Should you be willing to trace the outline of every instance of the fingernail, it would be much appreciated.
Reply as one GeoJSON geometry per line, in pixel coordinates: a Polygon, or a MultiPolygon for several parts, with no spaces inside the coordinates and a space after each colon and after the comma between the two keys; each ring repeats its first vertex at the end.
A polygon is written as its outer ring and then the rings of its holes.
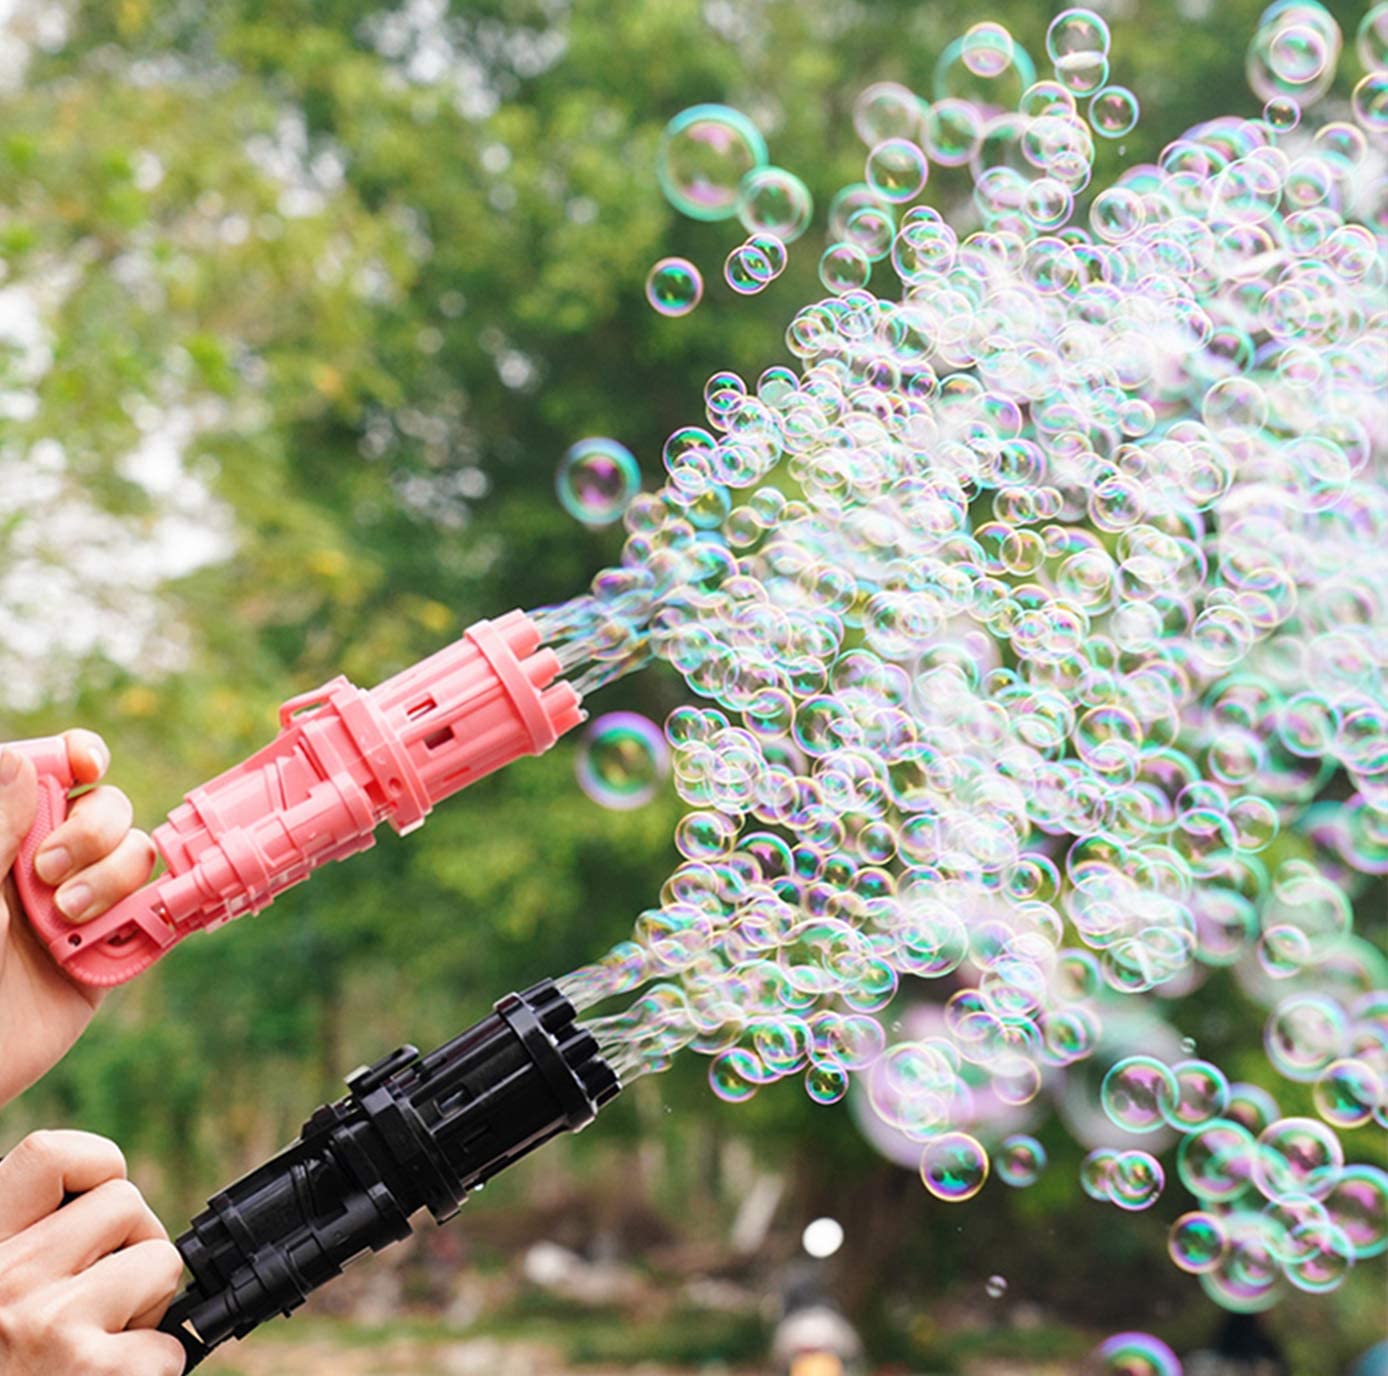
{"type": "Polygon", "coordinates": [[[100,772],[103,776],[111,766],[111,756],[109,750],[102,739],[98,738],[92,742],[91,751],[98,763],[100,772]]]}
{"type": "Polygon", "coordinates": [[[58,891],[55,897],[55,902],[59,909],[69,920],[74,921],[81,919],[92,904],[93,896],[91,889],[85,883],[77,883],[58,891]]]}
{"type": "Polygon", "coordinates": [[[56,885],[67,876],[72,866],[71,855],[66,848],[59,846],[42,852],[35,860],[34,867],[40,879],[51,885],[56,885]]]}
{"type": "Polygon", "coordinates": [[[16,752],[6,749],[0,751],[0,787],[7,787],[13,784],[18,777],[20,769],[20,759],[16,752]]]}

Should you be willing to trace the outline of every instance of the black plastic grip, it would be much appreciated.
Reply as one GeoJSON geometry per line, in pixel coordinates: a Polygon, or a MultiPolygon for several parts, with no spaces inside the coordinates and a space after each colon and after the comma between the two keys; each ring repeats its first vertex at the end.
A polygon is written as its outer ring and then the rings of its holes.
{"type": "Polygon", "coordinates": [[[562,1132],[582,1129],[622,1088],[591,1035],[575,1023],[575,1011],[550,981],[499,1000],[492,1014],[428,1056],[406,1046],[349,1078],[347,1096],[314,1112],[293,1145],[212,1199],[177,1243],[193,1279],[159,1326],[183,1343],[189,1372],[224,1341],[245,1336],[275,1314],[289,1314],[363,1252],[378,1251],[409,1234],[413,1215],[426,1206],[440,1223],[453,1216],[469,1194],[511,1163],[562,1132]]]}

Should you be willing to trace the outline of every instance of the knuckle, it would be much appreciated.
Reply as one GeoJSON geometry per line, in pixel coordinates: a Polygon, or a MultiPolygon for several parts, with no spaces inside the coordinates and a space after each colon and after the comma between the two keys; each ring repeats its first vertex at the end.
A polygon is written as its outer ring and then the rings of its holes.
{"type": "Polygon", "coordinates": [[[29,1167],[42,1168],[59,1164],[63,1155],[60,1144],[61,1140],[55,1132],[48,1130],[37,1130],[27,1135],[13,1151],[11,1158],[29,1167]]]}
{"type": "Polygon", "coordinates": [[[139,1188],[125,1178],[108,1182],[100,1188],[105,1200],[114,1211],[123,1218],[135,1218],[143,1215],[148,1210],[139,1188]]]}
{"type": "Polygon", "coordinates": [[[171,1294],[175,1291],[182,1277],[184,1266],[183,1256],[172,1242],[161,1240],[149,1243],[151,1275],[158,1284],[160,1289],[171,1294]]]}

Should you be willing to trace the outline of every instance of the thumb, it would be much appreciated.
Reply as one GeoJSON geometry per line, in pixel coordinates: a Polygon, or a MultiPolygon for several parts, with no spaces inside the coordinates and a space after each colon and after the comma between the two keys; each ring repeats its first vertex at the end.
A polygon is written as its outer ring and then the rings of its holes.
{"type": "Polygon", "coordinates": [[[0,881],[8,875],[17,858],[21,844],[33,825],[36,817],[38,796],[36,772],[31,762],[12,749],[0,749],[0,881]]]}

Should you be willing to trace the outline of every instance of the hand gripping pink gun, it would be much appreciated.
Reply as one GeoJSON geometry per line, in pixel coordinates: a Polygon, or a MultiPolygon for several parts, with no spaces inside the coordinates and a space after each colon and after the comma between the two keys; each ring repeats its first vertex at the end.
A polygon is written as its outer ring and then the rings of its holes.
{"type": "Polygon", "coordinates": [[[553,650],[540,648],[541,633],[524,613],[516,610],[494,622],[480,621],[443,650],[368,692],[341,677],[282,705],[277,739],[249,759],[189,794],[152,835],[167,869],[161,876],[98,919],[75,927],[54,907],[51,891],[33,873],[35,851],[66,815],[68,792],[74,784],[62,739],[21,742],[13,746],[33,760],[40,774],[39,818],[23,846],[15,876],[26,910],[56,962],[76,981],[99,988],[133,979],[190,933],[257,912],[322,865],[371,848],[375,829],[386,820],[402,836],[418,827],[438,802],[524,754],[541,754],[583,718],[579,693],[559,676],[561,663],[553,650]]]}

